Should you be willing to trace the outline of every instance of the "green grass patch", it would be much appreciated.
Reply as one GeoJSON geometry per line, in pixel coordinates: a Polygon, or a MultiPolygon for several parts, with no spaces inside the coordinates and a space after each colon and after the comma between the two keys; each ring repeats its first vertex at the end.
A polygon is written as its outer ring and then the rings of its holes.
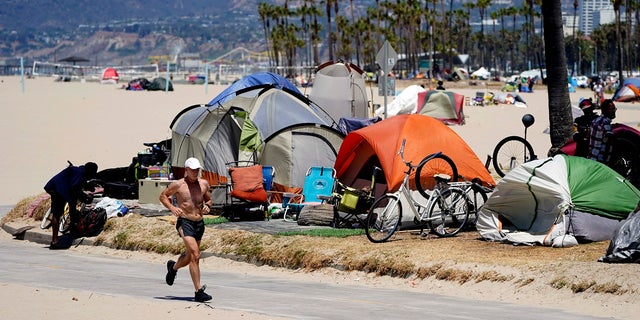
{"type": "Polygon", "coordinates": [[[285,231],[276,233],[276,235],[283,236],[293,236],[300,235],[304,236],[327,237],[331,237],[344,238],[352,236],[364,235],[365,233],[364,229],[340,229],[330,228],[324,229],[316,229],[293,231],[285,231]]]}
{"type": "Polygon", "coordinates": [[[212,218],[204,218],[204,221],[205,225],[211,225],[227,223],[230,221],[226,218],[221,216],[220,217],[212,218]]]}

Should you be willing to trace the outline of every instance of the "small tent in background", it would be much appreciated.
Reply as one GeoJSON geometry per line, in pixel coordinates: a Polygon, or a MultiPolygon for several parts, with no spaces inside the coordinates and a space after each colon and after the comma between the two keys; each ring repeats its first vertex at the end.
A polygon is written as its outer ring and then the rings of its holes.
{"type": "Polygon", "coordinates": [[[359,67],[352,63],[346,63],[330,61],[319,66],[317,69],[312,89],[309,98],[325,110],[329,115],[335,119],[345,118],[367,118],[371,117],[371,112],[369,106],[370,100],[366,90],[365,79],[366,75],[359,67]]]}
{"type": "Polygon", "coordinates": [[[617,90],[614,95],[612,99],[618,102],[628,102],[640,100],[640,78],[635,77],[633,78],[626,78],[621,86],[617,90]]]}
{"type": "Polygon", "coordinates": [[[517,167],[500,180],[494,191],[482,208],[478,216],[477,228],[483,239],[509,242],[517,244],[540,244],[550,246],[566,246],[576,242],[602,241],[610,239],[619,222],[632,212],[640,199],[640,191],[614,171],[605,165],[585,158],[561,155],[555,157],[531,161],[517,167]]]}
{"type": "Polygon", "coordinates": [[[430,91],[420,92],[416,95],[418,96],[417,103],[418,108],[416,112],[417,113],[429,116],[439,120],[446,124],[456,124],[461,125],[465,122],[463,110],[464,100],[464,96],[450,91],[434,90],[430,91]]]}
{"type": "Polygon", "coordinates": [[[471,78],[473,79],[488,80],[491,76],[491,72],[489,72],[486,68],[482,67],[481,67],[475,71],[471,74],[471,78]]]}
{"type": "Polygon", "coordinates": [[[102,74],[101,83],[104,84],[117,84],[119,80],[119,75],[116,69],[109,67],[103,70],[102,74]]]}

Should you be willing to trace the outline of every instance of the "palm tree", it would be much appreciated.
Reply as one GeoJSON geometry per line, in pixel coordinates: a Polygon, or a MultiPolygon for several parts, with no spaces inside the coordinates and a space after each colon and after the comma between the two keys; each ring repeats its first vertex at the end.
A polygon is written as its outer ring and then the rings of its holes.
{"type": "Polygon", "coordinates": [[[549,151],[549,156],[555,154],[559,148],[563,146],[571,136],[573,132],[573,119],[571,111],[571,104],[567,84],[567,66],[562,21],[562,11],[561,2],[556,0],[542,0],[542,10],[545,34],[544,40],[546,49],[545,54],[547,66],[547,85],[549,105],[549,115],[551,148],[549,151]]]}

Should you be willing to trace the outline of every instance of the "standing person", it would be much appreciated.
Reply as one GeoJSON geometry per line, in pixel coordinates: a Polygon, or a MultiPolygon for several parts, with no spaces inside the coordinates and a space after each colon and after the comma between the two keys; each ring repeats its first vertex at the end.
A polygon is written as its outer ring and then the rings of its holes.
{"type": "Polygon", "coordinates": [[[199,178],[201,164],[197,158],[188,158],[185,163],[185,177],[171,183],[161,194],[159,199],[164,206],[170,210],[173,215],[177,217],[176,228],[185,245],[186,251],[178,257],[177,261],[169,260],[167,264],[167,273],[165,279],[168,285],[173,285],[178,270],[188,265],[190,274],[195,290],[195,301],[204,302],[212,299],[212,296],[205,293],[205,286],[200,284],[200,270],[199,266],[200,254],[200,245],[205,227],[202,215],[209,213],[212,202],[209,191],[210,186],[207,180],[199,178]],[[171,198],[175,196],[177,205],[173,204],[171,198]]]}
{"type": "Polygon", "coordinates": [[[589,149],[589,159],[595,160],[605,164],[609,164],[613,148],[614,137],[611,122],[615,118],[617,109],[614,103],[611,99],[607,99],[602,102],[601,111],[601,115],[596,118],[592,123],[591,129],[589,149]]]}
{"type": "Polygon", "coordinates": [[[589,153],[590,134],[591,128],[592,123],[598,115],[594,112],[595,106],[592,102],[591,98],[586,99],[582,99],[579,104],[580,109],[583,111],[583,115],[578,117],[574,119],[574,123],[576,127],[576,132],[573,136],[573,140],[577,143],[576,144],[575,156],[588,157],[589,153]]]}
{"type": "Polygon", "coordinates": [[[69,166],[51,178],[43,188],[51,196],[52,237],[49,249],[53,250],[60,249],[66,249],[67,247],[58,243],[59,221],[65,209],[65,204],[69,204],[69,210],[71,221],[71,225],[74,227],[78,220],[78,215],[76,206],[78,201],[88,202],[93,197],[84,191],[90,192],[94,191],[93,186],[87,182],[95,177],[98,169],[97,163],[88,162],[84,165],[78,166],[69,166]]]}

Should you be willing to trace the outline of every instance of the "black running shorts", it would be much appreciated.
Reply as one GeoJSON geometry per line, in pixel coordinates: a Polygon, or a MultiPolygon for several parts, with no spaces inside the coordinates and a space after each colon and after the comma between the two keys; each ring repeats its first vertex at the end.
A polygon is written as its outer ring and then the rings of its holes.
{"type": "Polygon", "coordinates": [[[178,218],[176,224],[176,229],[181,237],[187,236],[192,237],[197,241],[201,240],[204,233],[205,226],[203,220],[197,221],[193,221],[183,218],[178,218]]]}

